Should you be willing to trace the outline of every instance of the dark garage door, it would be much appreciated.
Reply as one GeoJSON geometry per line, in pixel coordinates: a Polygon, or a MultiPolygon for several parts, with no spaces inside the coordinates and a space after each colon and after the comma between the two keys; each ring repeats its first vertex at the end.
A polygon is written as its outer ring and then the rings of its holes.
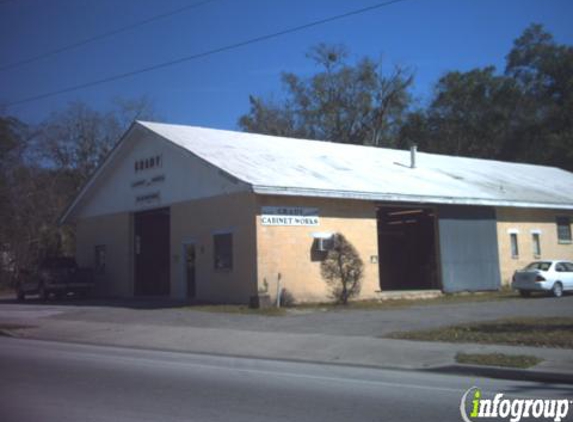
{"type": "Polygon", "coordinates": [[[136,213],[134,218],[135,238],[135,294],[139,296],[157,296],[168,295],[170,290],[170,217],[169,208],[136,213]]]}
{"type": "Polygon", "coordinates": [[[495,209],[488,207],[452,206],[441,206],[438,210],[439,238],[442,284],[444,292],[491,290],[499,289],[500,285],[500,278],[496,222],[495,209]]]}

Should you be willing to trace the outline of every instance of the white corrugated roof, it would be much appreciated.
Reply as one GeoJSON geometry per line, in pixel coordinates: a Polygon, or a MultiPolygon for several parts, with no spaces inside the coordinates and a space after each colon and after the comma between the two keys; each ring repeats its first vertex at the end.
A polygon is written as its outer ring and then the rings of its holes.
{"type": "Polygon", "coordinates": [[[410,152],[408,151],[305,140],[187,126],[145,122],[137,122],[153,132],[182,147],[229,174],[253,186],[255,192],[265,194],[295,195],[417,202],[554,208],[573,209],[573,173],[552,167],[441,155],[417,152],[416,168],[410,168],[410,152]]]}

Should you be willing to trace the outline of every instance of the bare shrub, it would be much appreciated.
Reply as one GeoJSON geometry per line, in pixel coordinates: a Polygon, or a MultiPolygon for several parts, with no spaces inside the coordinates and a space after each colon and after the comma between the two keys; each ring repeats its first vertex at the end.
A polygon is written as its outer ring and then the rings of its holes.
{"type": "Polygon", "coordinates": [[[328,252],[326,257],[321,263],[321,275],[325,279],[331,290],[331,297],[338,303],[346,305],[349,299],[359,294],[364,270],[364,266],[363,262],[354,246],[341,234],[335,234],[333,241],[333,246],[328,252]]]}

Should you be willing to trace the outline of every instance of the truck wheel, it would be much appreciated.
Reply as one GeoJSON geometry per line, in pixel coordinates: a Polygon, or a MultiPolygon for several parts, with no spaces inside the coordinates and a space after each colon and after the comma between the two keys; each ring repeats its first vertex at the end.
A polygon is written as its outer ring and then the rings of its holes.
{"type": "Polygon", "coordinates": [[[563,294],[563,287],[561,283],[560,282],[556,282],[553,286],[552,291],[553,296],[558,298],[562,296],[563,294]]]}

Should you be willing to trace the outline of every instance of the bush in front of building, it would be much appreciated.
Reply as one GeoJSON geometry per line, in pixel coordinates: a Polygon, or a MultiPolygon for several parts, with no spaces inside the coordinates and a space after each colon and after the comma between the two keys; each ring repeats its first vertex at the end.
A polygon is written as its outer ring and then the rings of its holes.
{"type": "Polygon", "coordinates": [[[346,305],[349,299],[359,294],[364,271],[364,264],[355,247],[341,234],[337,234],[333,236],[332,247],[329,249],[325,258],[321,263],[321,274],[331,290],[331,297],[338,303],[346,305]]]}

